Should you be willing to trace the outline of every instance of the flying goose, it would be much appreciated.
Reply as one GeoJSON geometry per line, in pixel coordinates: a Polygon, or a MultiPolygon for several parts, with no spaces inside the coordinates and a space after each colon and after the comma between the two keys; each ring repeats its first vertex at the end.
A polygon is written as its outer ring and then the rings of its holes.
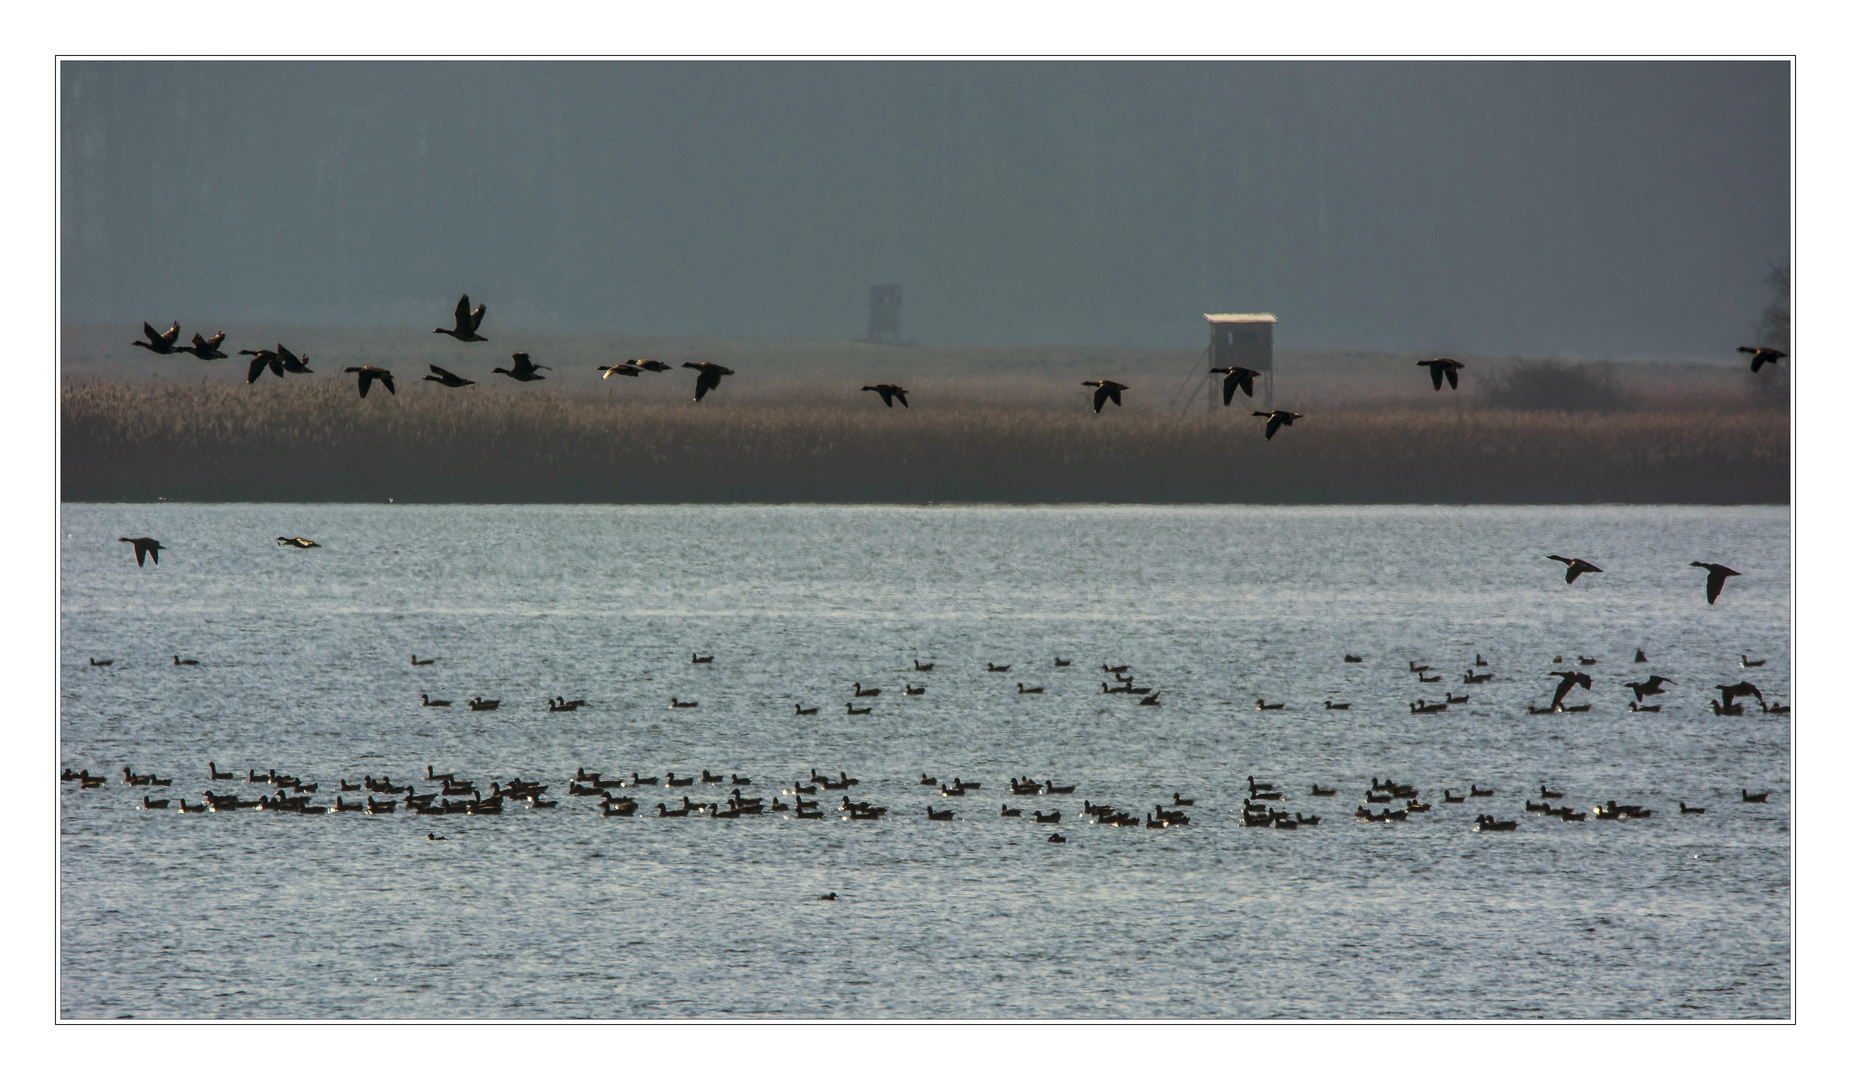
{"type": "Polygon", "coordinates": [[[607,380],[612,374],[630,377],[640,377],[641,369],[633,365],[628,361],[615,365],[601,365],[596,369],[603,373],[601,378],[607,380]]]}
{"type": "Polygon", "coordinates": [[[641,358],[632,358],[623,362],[641,370],[658,373],[671,370],[670,365],[657,360],[641,358]]]}
{"type": "Polygon", "coordinates": [[[492,373],[501,373],[518,381],[527,382],[546,379],[535,372],[540,369],[552,370],[549,365],[535,365],[526,352],[517,352],[510,355],[514,362],[514,368],[510,370],[499,367],[492,369],[492,373]]]}
{"type": "Polygon", "coordinates": [[[1270,440],[1281,426],[1291,426],[1296,419],[1302,419],[1305,415],[1283,410],[1273,410],[1269,412],[1263,411],[1254,411],[1251,415],[1269,418],[1265,430],[1265,439],[1270,440]]]}
{"type": "Polygon", "coordinates": [[[1111,380],[1084,380],[1081,385],[1096,387],[1093,397],[1093,406],[1096,414],[1102,410],[1103,405],[1108,398],[1116,405],[1122,406],[1121,393],[1130,386],[1111,380]]]}
{"type": "Polygon", "coordinates": [[[250,363],[246,383],[253,384],[259,379],[267,366],[278,379],[284,377],[284,368],[277,353],[267,348],[257,350],[240,350],[240,355],[249,355],[255,358],[250,363]]]}
{"type": "Polygon", "coordinates": [[[1430,360],[1417,361],[1417,366],[1427,366],[1432,379],[1433,387],[1436,392],[1441,389],[1442,377],[1455,391],[1458,386],[1458,372],[1464,366],[1461,362],[1443,357],[1430,360]]]}
{"type": "Polygon", "coordinates": [[[1221,368],[1209,368],[1209,374],[1225,374],[1222,390],[1224,407],[1229,406],[1237,388],[1250,398],[1253,396],[1253,380],[1261,372],[1238,366],[1230,366],[1221,368]]]}
{"type": "Polygon", "coordinates": [[[455,325],[454,329],[436,328],[431,332],[449,335],[462,342],[480,342],[489,340],[476,333],[486,313],[486,304],[477,306],[472,312],[470,308],[468,295],[463,293],[454,311],[455,325]]]}
{"type": "Polygon", "coordinates": [[[795,715],[801,716],[810,715],[816,715],[820,707],[812,707],[808,709],[803,708],[800,703],[794,705],[795,711],[795,715]]]}
{"type": "Polygon", "coordinates": [[[1722,693],[1722,704],[1725,709],[1729,708],[1737,697],[1753,696],[1765,706],[1765,701],[1761,693],[1755,685],[1744,680],[1727,686],[1718,684],[1714,687],[1722,693]]]}
{"type": "Polygon", "coordinates": [[[358,387],[360,397],[365,399],[373,381],[377,380],[395,397],[396,391],[391,372],[386,369],[370,365],[344,368],[344,373],[355,373],[359,374],[358,387]]]}
{"type": "Polygon", "coordinates": [[[1565,582],[1571,585],[1583,572],[1604,573],[1602,569],[1580,558],[1572,558],[1555,555],[1547,555],[1548,559],[1566,564],[1567,568],[1565,582]]]}
{"type": "Polygon", "coordinates": [[[322,547],[317,542],[301,537],[288,537],[280,536],[276,538],[279,546],[289,546],[301,549],[315,548],[322,547]]]}
{"type": "Polygon", "coordinates": [[[734,370],[715,363],[702,361],[704,362],[683,362],[682,367],[696,369],[699,373],[696,384],[694,401],[699,402],[711,390],[715,389],[720,385],[722,377],[736,374],[734,370]]]}
{"type": "Polygon", "coordinates": [[[1553,670],[1549,675],[1560,679],[1553,698],[1551,706],[1552,710],[1561,706],[1565,697],[1574,687],[1578,685],[1585,689],[1591,690],[1591,677],[1579,671],[1562,672],[1553,670]]]}
{"type": "Polygon", "coordinates": [[[1633,690],[1636,702],[1642,702],[1644,697],[1668,693],[1661,687],[1666,684],[1677,685],[1675,681],[1662,676],[1653,675],[1644,682],[1630,682],[1622,684],[1633,690]]]}
{"type": "Polygon", "coordinates": [[[204,361],[226,358],[226,354],[217,349],[227,335],[222,331],[209,340],[198,333],[193,334],[192,344],[175,346],[172,351],[189,353],[204,361]]]}
{"type": "Polygon", "coordinates": [[[436,381],[446,387],[454,388],[471,385],[475,385],[475,381],[462,378],[447,370],[432,363],[429,369],[434,373],[423,377],[424,381],[436,381]]]}
{"type": "Polygon", "coordinates": [[[1764,364],[1773,364],[1789,355],[1783,351],[1765,346],[1739,346],[1736,351],[1752,354],[1751,363],[1751,373],[1757,373],[1764,364]]]}
{"type": "Polygon", "coordinates": [[[306,365],[310,357],[306,353],[298,357],[279,343],[275,351],[278,361],[285,372],[293,374],[310,374],[315,373],[306,365]]]}
{"type": "Polygon", "coordinates": [[[878,384],[874,385],[863,385],[861,391],[877,391],[888,408],[892,407],[893,401],[897,398],[902,406],[910,408],[905,395],[907,391],[902,387],[892,384],[878,384]]]}
{"type": "Polygon", "coordinates": [[[179,351],[174,346],[180,329],[177,320],[166,332],[158,332],[149,324],[144,321],[144,333],[147,340],[134,340],[132,344],[149,350],[158,355],[167,355],[179,351]]]}
{"type": "Polygon", "coordinates": [[[1741,576],[1739,572],[1717,563],[1711,563],[1699,561],[1691,561],[1690,566],[1703,568],[1708,571],[1706,586],[1706,593],[1709,604],[1714,604],[1729,576],[1741,576]]]}
{"type": "Polygon", "coordinates": [[[145,565],[144,558],[151,557],[158,566],[159,552],[167,549],[157,540],[146,537],[134,538],[120,537],[118,542],[127,542],[133,545],[138,567],[145,565]]]}

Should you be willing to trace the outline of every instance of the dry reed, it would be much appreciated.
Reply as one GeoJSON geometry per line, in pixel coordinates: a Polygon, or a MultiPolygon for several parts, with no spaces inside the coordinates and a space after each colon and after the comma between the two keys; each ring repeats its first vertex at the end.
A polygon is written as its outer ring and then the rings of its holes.
{"type": "Polygon", "coordinates": [[[875,396],[839,388],[813,403],[728,403],[721,392],[703,403],[641,403],[618,395],[569,394],[538,387],[489,394],[402,380],[396,397],[378,391],[359,400],[350,378],[244,386],[100,383],[62,387],[62,497],[68,501],[141,501],[658,502],[1040,502],[1785,503],[1789,494],[1789,431],[1784,411],[1576,413],[1387,407],[1317,411],[1268,442],[1248,407],[1186,414],[1112,409],[1095,417],[1082,402],[1060,409],[987,406],[982,393],[911,410],[881,408],[875,396]]]}

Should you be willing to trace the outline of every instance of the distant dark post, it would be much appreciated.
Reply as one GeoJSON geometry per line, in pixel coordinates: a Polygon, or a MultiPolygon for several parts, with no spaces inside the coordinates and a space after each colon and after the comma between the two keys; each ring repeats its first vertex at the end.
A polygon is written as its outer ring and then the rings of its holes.
{"type": "Polygon", "coordinates": [[[897,283],[871,286],[870,293],[868,341],[899,342],[901,318],[902,286],[897,283]]]}
{"type": "Polygon", "coordinates": [[[1277,321],[1276,316],[1270,313],[1248,314],[1208,314],[1204,316],[1210,324],[1212,366],[1240,366],[1264,373],[1265,409],[1273,408],[1273,328],[1277,321]]]}

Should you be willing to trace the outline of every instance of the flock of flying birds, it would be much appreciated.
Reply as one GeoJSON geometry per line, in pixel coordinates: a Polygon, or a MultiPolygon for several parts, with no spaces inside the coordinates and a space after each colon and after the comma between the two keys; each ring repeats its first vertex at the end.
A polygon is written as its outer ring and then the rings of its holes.
{"type": "MultiPolygon", "coordinates": [[[[186,353],[205,361],[227,358],[219,348],[227,335],[222,331],[210,340],[195,332],[190,346],[177,344],[180,328],[176,320],[164,333],[144,322],[145,339],[130,343],[159,355],[186,353]]],[[[313,374],[307,353],[297,356],[279,342],[275,349],[239,350],[239,355],[251,356],[246,383],[254,384],[267,369],[279,379],[288,374],[313,374]]],[[[454,311],[454,327],[437,327],[431,332],[450,336],[464,343],[487,342],[478,332],[488,307],[484,304],[471,307],[469,295],[461,296],[454,311]]],[[[1253,398],[1253,378],[1263,373],[1239,365],[1209,369],[1210,373],[1224,376],[1222,390],[1224,407],[1230,406],[1237,391],[1253,398]]],[[[683,362],[680,366],[697,371],[693,400],[700,401],[736,371],[714,362],[683,362]]],[[[598,365],[604,379],[616,376],[639,378],[645,372],[658,373],[670,370],[672,366],[655,359],[631,358],[616,365],[598,365]]],[[[1457,390],[1462,362],[1442,357],[1416,363],[1428,369],[1436,393],[1445,384],[1457,390]]],[[[365,398],[375,380],[396,395],[392,372],[379,366],[363,365],[343,368],[343,373],[357,375],[359,396],[365,398]]],[[[491,370],[520,382],[545,380],[538,372],[552,367],[534,363],[527,352],[512,353],[513,368],[496,367],[491,370]]],[[[1091,404],[1097,415],[1108,400],[1122,407],[1121,395],[1130,385],[1104,378],[1083,381],[1081,385],[1095,388],[1091,404]]],[[[1736,351],[1751,354],[1750,373],[1787,357],[1787,352],[1767,346],[1740,346],[1736,351]]],[[[1282,408],[1251,413],[1266,419],[1265,438],[1271,440],[1278,430],[1305,416],[1282,408]]],[[[890,383],[861,386],[862,391],[876,392],[889,409],[897,399],[903,407],[910,408],[905,387],[890,383]]],[[[474,381],[430,363],[430,373],[422,378],[450,388],[474,385],[474,381]]]]}

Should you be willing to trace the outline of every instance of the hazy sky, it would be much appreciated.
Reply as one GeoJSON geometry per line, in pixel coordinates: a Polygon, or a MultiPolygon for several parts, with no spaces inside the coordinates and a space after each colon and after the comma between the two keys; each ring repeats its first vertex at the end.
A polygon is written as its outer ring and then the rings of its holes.
{"type": "Polygon", "coordinates": [[[904,337],[931,343],[1205,344],[1204,311],[1275,311],[1279,347],[1735,359],[1767,298],[1762,279],[1789,254],[1789,100],[1785,63],[65,63],[62,69],[62,290],[66,321],[237,323],[439,326],[462,290],[489,304],[491,329],[845,339],[864,334],[869,284],[904,283],[904,337]]]}

